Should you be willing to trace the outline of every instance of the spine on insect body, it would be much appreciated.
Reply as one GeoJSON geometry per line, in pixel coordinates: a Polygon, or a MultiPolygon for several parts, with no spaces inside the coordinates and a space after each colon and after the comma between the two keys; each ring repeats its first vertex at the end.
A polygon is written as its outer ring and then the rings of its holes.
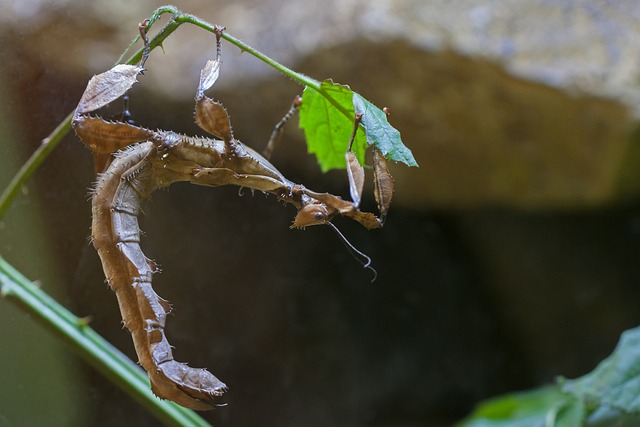
{"type": "Polygon", "coordinates": [[[172,400],[190,409],[203,410],[210,409],[216,405],[215,400],[226,391],[226,385],[204,369],[192,368],[173,359],[172,351],[164,332],[166,316],[170,309],[169,303],[157,295],[152,287],[152,276],[157,269],[154,262],[145,257],[140,247],[140,234],[138,219],[142,203],[164,180],[158,178],[150,162],[156,153],[156,146],[150,141],[130,147],[119,153],[110,167],[98,180],[93,199],[92,239],[101,259],[107,281],[116,294],[125,326],[130,330],[140,363],[149,375],[153,391],[159,397],[172,400]]]}

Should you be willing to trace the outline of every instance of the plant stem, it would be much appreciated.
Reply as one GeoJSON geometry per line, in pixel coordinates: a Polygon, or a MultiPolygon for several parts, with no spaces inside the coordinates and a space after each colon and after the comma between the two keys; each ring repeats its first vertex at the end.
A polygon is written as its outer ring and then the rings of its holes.
{"type": "MultiPolygon", "coordinates": [[[[188,23],[194,25],[214,34],[216,33],[217,26],[190,14],[182,12],[174,6],[168,5],[156,9],[151,15],[149,19],[149,27],[163,14],[170,13],[173,15],[171,19],[158,34],[151,43],[151,49],[160,45],[166,36],[159,38],[170,26],[171,28],[167,35],[176,27],[184,23],[188,23]]],[[[281,64],[255,49],[244,42],[236,38],[224,30],[220,37],[239,48],[242,51],[246,52],[264,62],[288,77],[302,85],[310,87],[316,90],[320,91],[320,82],[310,77],[295,71],[281,64]]],[[[135,63],[140,60],[142,53],[142,48],[131,57],[127,63],[135,63]]],[[[134,41],[139,40],[139,36],[134,41]]]]}
{"type": "Polygon", "coordinates": [[[41,144],[29,159],[25,162],[17,173],[12,179],[5,190],[0,197],[0,220],[2,218],[19,192],[25,184],[58,144],[71,128],[71,120],[73,113],[70,113],[54,130],[48,137],[42,140],[41,144]]]}
{"type": "Polygon", "coordinates": [[[209,424],[194,412],[168,401],[161,400],[152,394],[146,374],[125,355],[90,328],[85,320],[75,316],[11,266],[7,261],[0,257],[0,295],[19,305],[68,343],[82,358],[144,406],[165,424],[173,426],[209,426],[209,424]]]}

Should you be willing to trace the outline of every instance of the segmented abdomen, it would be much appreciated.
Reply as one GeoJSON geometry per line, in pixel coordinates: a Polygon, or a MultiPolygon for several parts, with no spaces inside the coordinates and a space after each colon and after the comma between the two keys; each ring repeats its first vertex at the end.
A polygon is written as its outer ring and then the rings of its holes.
{"type": "Polygon", "coordinates": [[[152,142],[144,142],[132,146],[118,153],[109,168],[98,179],[93,199],[93,216],[92,233],[93,243],[99,253],[108,282],[116,294],[124,322],[131,333],[140,363],[149,374],[153,391],[161,398],[170,399],[186,407],[200,410],[211,409],[215,404],[214,399],[224,393],[227,386],[206,370],[193,368],[173,360],[171,348],[164,333],[166,316],[170,309],[169,303],[157,295],[152,287],[152,276],[156,269],[155,263],[145,257],[140,247],[140,234],[138,219],[142,203],[160,184],[167,185],[176,180],[188,180],[189,176],[181,176],[167,169],[163,178],[163,168],[154,168],[152,163],[158,151],[152,142]]]}

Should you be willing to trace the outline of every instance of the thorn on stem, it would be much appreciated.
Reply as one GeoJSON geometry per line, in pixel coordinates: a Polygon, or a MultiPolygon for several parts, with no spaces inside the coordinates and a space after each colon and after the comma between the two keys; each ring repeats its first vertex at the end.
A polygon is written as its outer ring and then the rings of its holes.
{"type": "Polygon", "coordinates": [[[82,328],[88,326],[93,320],[93,316],[89,315],[82,317],[77,319],[77,326],[82,328]]]}

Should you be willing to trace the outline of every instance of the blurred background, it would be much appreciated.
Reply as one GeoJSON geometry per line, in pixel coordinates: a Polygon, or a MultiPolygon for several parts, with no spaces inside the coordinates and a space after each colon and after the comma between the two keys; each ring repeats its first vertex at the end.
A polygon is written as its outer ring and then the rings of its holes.
{"type": "MultiPolygon", "coordinates": [[[[391,121],[413,152],[421,168],[393,165],[397,193],[384,229],[370,232],[344,220],[336,223],[353,243],[371,257],[379,276],[374,284],[328,228],[289,230],[295,211],[259,194],[178,184],[155,194],[145,207],[143,248],[164,270],[153,279],[157,292],[175,305],[166,330],[177,360],[209,369],[230,386],[226,407],[202,415],[216,426],[446,426],[464,417],[481,398],[551,383],[557,375],[576,377],[586,373],[611,352],[621,332],[640,323],[640,141],[638,137],[640,46],[640,4],[631,0],[612,2],[521,0],[502,1],[332,0],[314,3],[282,0],[194,1],[176,2],[177,7],[226,28],[230,33],[277,60],[312,77],[345,83],[379,106],[390,107],[391,121]]],[[[154,1],[0,0],[0,190],[41,142],[75,107],[90,77],[111,67],[137,33],[137,24],[163,3],[154,1]]],[[[130,336],[122,327],[116,299],[105,283],[98,257],[88,241],[91,211],[88,193],[95,177],[90,153],[71,133],[41,168],[0,223],[0,255],[79,316],[92,316],[90,325],[136,361],[130,336]]],[[[154,418],[85,364],[20,309],[0,299],[0,426],[35,425],[158,425],[154,418]]],[[[215,37],[186,24],[150,55],[145,74],[131,93],[131,113],[139,125],[201,135],[193,120],[193,100],[201,66],[215,54],[215,37]]],[[[225,42],[222,73],[212,93],[230,112],[236,138],[261,151],[273,127],[302,88],[225,42]]],[[[317,190],[348,195],[345,171],[321,173],[293,120],[272,162],[290,179],[317,190]]]]}

